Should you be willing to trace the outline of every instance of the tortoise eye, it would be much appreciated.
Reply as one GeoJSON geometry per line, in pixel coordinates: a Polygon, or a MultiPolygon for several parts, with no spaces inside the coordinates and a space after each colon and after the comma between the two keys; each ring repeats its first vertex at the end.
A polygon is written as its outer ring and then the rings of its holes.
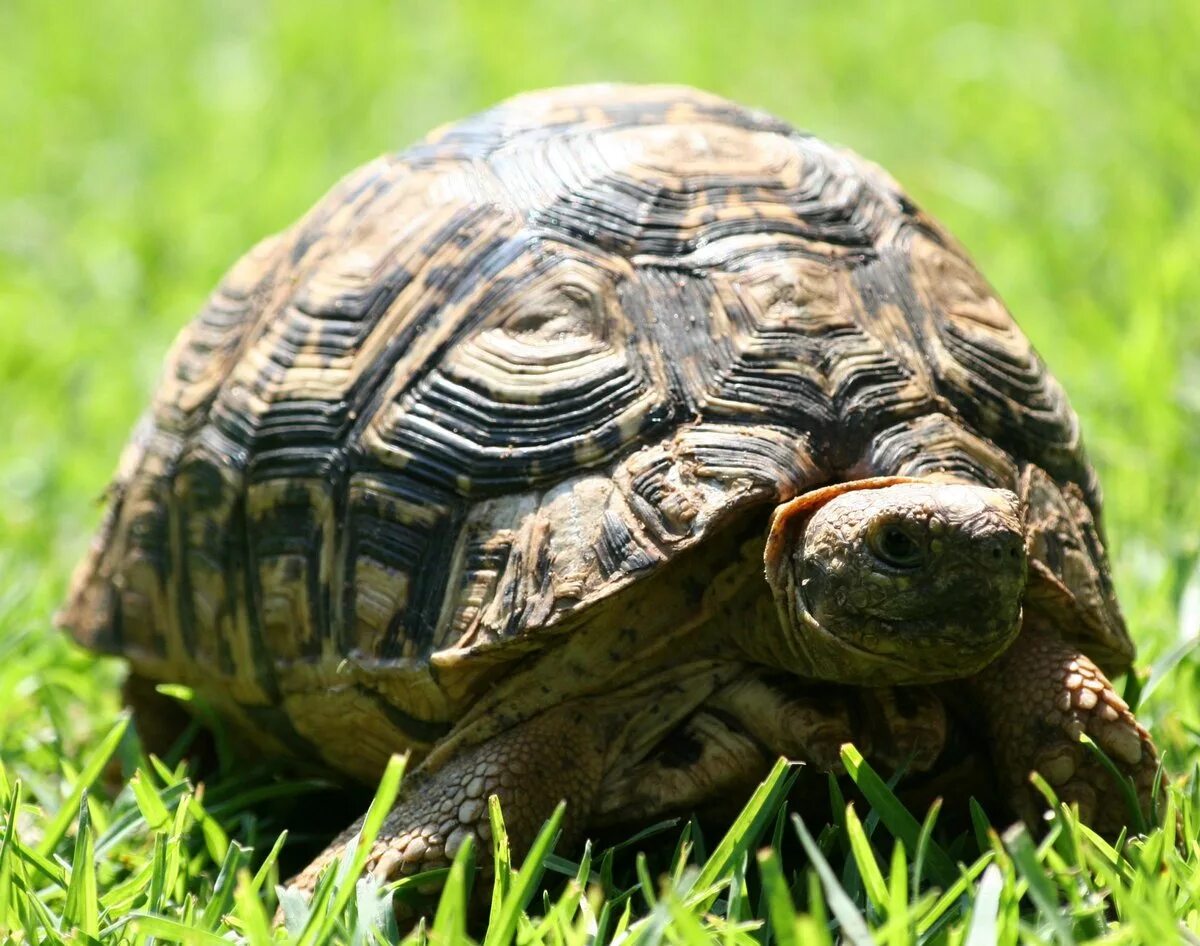
{"type": "Polygon", "coordinates": [[[872,529],[869,538],[869,546],[874,555],[885,564],[898,569],[912,569],[922,564],[924,557],[924,550],[920,542],[912,536],[911,532],[903,526],[894,522],[885,522],[872,529]]]}

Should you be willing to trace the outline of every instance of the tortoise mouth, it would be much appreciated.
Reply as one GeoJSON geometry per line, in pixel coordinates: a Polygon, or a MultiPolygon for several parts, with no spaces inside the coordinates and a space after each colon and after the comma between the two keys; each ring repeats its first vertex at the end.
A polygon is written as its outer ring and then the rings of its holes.
{"type": "Polygon", "coordinates": [[[901,620],[859,614],[849,621],[843,613],[833,628],[820,621],[798,600],[797,630],[784,630],[794,636],[793,650],[802,657],[803,669],[797,668],[803,675],[830,682],[866,686],[930,684],[965,678],[978,672],[1002,654],[1015,639],[1020,627],[1022,614],[1019,600],[1014,614],[999,615],[989,621],[964,613],[963,619],[947,621],[944,617],[901,620]]]}
{"type": "MultiPolygon", "coordinates": [[[[1001,626],[983,633],[965,627],[960,634],[947,634],[945,625],[939,625],[940,634],[928,633],[925,628],[911,632],[891,624],[888,646],[876,649],[862,643],[841,639],[849,652],[871,658],[872,665],[882,661],[896,669],[883,682],[894,684],[936,683],[968,677],[981,670],[1001,655],[1016,637],[1016,631],[1001,626]]],[[[862,684],[870,685],[880,678],[875,666],[868,667],[864,660],[862,684]]]]}

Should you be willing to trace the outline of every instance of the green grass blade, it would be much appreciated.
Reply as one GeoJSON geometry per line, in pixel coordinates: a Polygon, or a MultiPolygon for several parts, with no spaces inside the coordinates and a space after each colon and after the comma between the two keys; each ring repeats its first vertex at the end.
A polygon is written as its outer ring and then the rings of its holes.
{"type": "Polygon", "coordinates": [[[234,908],[237,927],[245,938],[248,946],[267,946],[272,940],[270,920],[259,895],[259,890],[247,870],[243,869],[238,873],[234,896],[234,908]]]}
{"type": "Polygon", "coordinates": [[[869,840],[855,811],[853,805],[848,805],[845,811],[845,823],[853,860],[868,898],[875,910],[881,914],[885,914],[889,898],[886,883],[869,840]]]}
{"type": "Polygon", "coordinates": [[[821,878],[815,870],[805,871],[806,900],[809,912],[798,918],[798,930],[797,939],[802,946],[827,946],[832,943],[833,937],[830,929],[831,925],[827,913],[821,878]]]}
{"type": "Polygon", "coordinates": [[[392,902],[392,893],[380,879],[370,874],[366,874],[357,880],[354,889],[354,904],[352,914],[353,925],[350,937],[350,946],[365,946],[373,932],[384,929],[394,917],[392,902]]]}
{"type": "Polygon", "coordinates": [[[23,786],[18,778],[7,795],[7,809],[5,816],[3,836],[0,840],[0,930],[8,930],[14,928],[10,918],[15,912],[13,901],[13,871],[15,836],[23,786]]]}
{"type": "Polygon", "coordinates": [[[512,877],[511,852],[507,831],[498,796],[492,795],[488,798],[489,820],[492,832],[492,852],[494,869],[489,914],[489,928],[499,920],[500,914],[509,892],[512,877]]]}
{"type": "Polygon", "coordinates": [[[1097,743],[1085,733],[1080,735],[1080,740],[1101,764],[1120,788],[1129,818],[1130,827],[1136,834],[1145,834],[1147,830],[1146,813],[1142,811],[1136,788],[1131,778],[1122,772],[1097,743]]]}
{"type": "Polygon", "coordinates": [[[99,903],[104,915],[111,917],[118,917],[138,906],[145,906],[146,895],[150,887],[153,864],[152,860],[141,861],[140,868],[123,881],[116,882],[101,892],[99,903]]]}
{"type": "Polygon", "coordinates": [[[749,899],[746,894],[747,855],[743,854],[736,863],[730,875],[730,882],[727,890],[726,901],[726,917],[732,923],[746,922],[750,917],[750,908],[749,899]]]}
{"type": "Polygon", "coordinates": [[[276,865],[288,835],[287,831],[283,831],[279,835],[250,882],[250,889],[256,894],[264,888],[268,879],[276,865]]]}
{"type": "Polygon", "coordinates": [[[915,891],[920,891],[924,877],[924,869],[935,826],[942,807],[942,798],[936,798],[930,806],[922,823],[913,859],[913,883],[915,891]]]}
{"type": "Polygon", "coordinates": [[[222,917],[230,908],[233,903],[239,872],[249,860],[250,850],[232,842],[226,849],[226,853],[214,885],[213,895],[205,907],[200,922],[204,929],[216,931],[222,917]]]}
{"type": "Polygon", "coordinates": [[[230,946],[229,940],[184,921],[176,920],[166,917],[134,912],[131,916],[131,927],[138,933],[151,936],[172,943],[178,943],[184,946],[230,946]]]}
{"type": "Polygon", "coordinates": [[[150,913],[159,913],[163,908],[163,902],[167,887],[167,862],[170,839],[165,833],[155,835],[150,878],[150,884],[147,900],[147,908],[150,913]]]}
{"type": "MultiPolygon", "coordinates": [[[[282,914],[284,927],[294,941],[299,939],[314,920],[314,901],[323,905],[323,900],[317,900],[322,887],[319,883],[310,900],[297,890],[287,887],[280,887],[277,893],[279,910],[282,914]]],[[[326,896],[328,896],[328,885],[326,885],[326,896]]]]}
{"type": "Polygon", "coordinates": [[[636,873],[639,881],[638,885],[647,907],[652,911],[656,908],[658,904],[654,881],[650,874],[647,859],[645,853],[639,852],[635,860],[636,873]]]}
{"type": "Polygon", "coordinates": [[[129,723],[129,716],[122,715],[97,746],[89,755],[73,784],[71,791],[45,829],[36,850],[39,855],[48,856],[55,850],[79,810],[79,802],[85,791],[92,786],[115,751],[129,723]]]}
{"type": "Polygon", "coordinates": [[[797,943],[796,919],[796,910],[785,881],[776,850],[772,848],[767,848],[757,853],[757,861],[767,910],[767,914],[774,940],[781,946],[803,946],[797,943]]]}
{"type": "MultiPolygon", "coordinates": [[[[908,849],[915,850],[920,846],[921,826],[853,745],[847,744],[842,747],[841,758],[851,779],[871,804],[874,811],[895,837],[904,842],[908,849]]],[[[928,864],[934,878],[943,887],[954,882],[958,872],[953,861],[935,841],[926,840],[924,862],[928,864]]]]}
{"type": "MultiPolygon", "coordinates": [[[[781,808],[799,772],[795,764],[781,758],[775,764],[695,877],[693,889],[699,891],[709,891],[730,868],[753,847],[781,808]]],[[[718,894],[709,892],[704,894],[700,901],[692,904],[695,909],[708,909],[718,894]]]]}
{"type": "Polygon", "coordinates": [[[993,863],[984,871],[977,890],[964,946],[993,946],[1000,942],[998,927],[1000,896],[1003,885],[1003,878],[999,869],[993,863]]]}
{"type": "MultiPolygon", "coordinates": [[[[127,841],[146,829],[147,823],[142,810],[136,803],[135,797],[135,804],[125,810],[112,821],[105,832],[97,837],[96,846],[96,857],[104,857],[118,849],[127,841]]],[[[164,830],[169,827],[170,812],[181,796],[190,790],[189,784],[185,781],[175,783],[166,787],[156,794],[156,798],[164,807],[168,813],[166,822],[155,826],[153,830],[164,830]]],[[[92,804],[96,803],[96,796],[92,795],[92,804]]]]}
{"type": "Polygon", "coordinates": [[[682,946],[713,946],[712,931],[701,922],[698,914],[691,909],[676,894],[672,893],[663,901],[671,921],[671,941],[682,946]]]}
{"type": "Polygon", "coordinates": [[[44,881],[61,888],[65,888],[67,884],[67,878],[66,871],[57,863],[39,854],[35,850],[24,845],[18,836],[14,833],[9,845],[12,853],[19,863],[36,872],[44,881]]]}
{"type": "Polygon", "coordinates": [[[225,832],[218,822],[205,810],[198,793],[203,790],[204,786],[200,785],[196,793],[189,800],[190,813],[195,822],[199,826],[210,856],[215,863],[223,862],[230,846],[230,842],[225,832]]]}
{"type": "Polygon", "coordinates": [[[448,943],[458,943],[465,937],[470,899],[471,881],[474,871],[474,838],[467,834],[455,855],[443,886],[431,930],[448,943]]]}
{"type": "Polygon", "coordinates": [[[963,870],[959,878],[944,891],[930,910],[917,923],[918,935],[925,937],[949,917],[949,910],[964,896],[981,873],[995,861],[996,853],[989,850],[971,866],[963,870]]]}
{"type": "Polygon", "coordinates": [[[521,866],[513,875],[511,885],[502,903],[496,921],[491,924],[483,941],[483,946],[503,946],[511,941],[516,930],[521,911],[533,897],[544,871],[544,859],[558,839],[566,806],[561,802],[539,832],[521,866]]]}
{"type": "MultiPolygon", "coordinates": [[[[889,924],[895,928],[907,927],[909,910],[909,871],[905,848],[902,842],[898,840],[894,843],[888,881],[888,905],[886,911],[889,924]]],[[[911,937],[905,935],[906,940],[911,937]]]]}
{"type": "Polygon", "coordinates": [[[171,819],[170,813],[160,797],[159,793],[150,782],[145,772],[140,770],[135,772],[129,783],[129,787],[145,822],[152,831],[160,830],[166,827],[171,819]]]}
{"type": "Polygon", "coordinates": [[[352,848],[333,873],[332,879],[327,872],[331,900],[325,904],[325,896],[313,893],[313,912],[300,937],[298,946],[310,946],[323,941],[355,895],[355,883],[362,873],[385,819],[392,808],[400,789],[407,761],[407,756],[393,754],[388,763],[352,848]]]}
{"type": "Polygon", "coordinates": [[[156,835],[156,841],[162,838],[164,850],[162,885],[163,894],[169,897],[175,895],[176,886],[185,868],[184,853],[180,843],[186,832],[190,819],[190,793],[185,793],[180,799],[175,814],[170,835],[166,837],[160,833],[156,835]]]}
{"type": "MultiPolygon", "coordinates": [[[[1135,712],[1184,661],[1195,652],[1200,643],[1200,636],[1192,636],[1173,647],[1154,662],[1144,683],[1137,687],[1132,688],[1127,684],[1124,696],[1131,710],[1135,712]]],[[[1129,680],[1136,680],[1136,675],[1131,672],[1129,680]]]]}
{"type": "Polygon", "coordinates": [[[992,835],[993,831],[991,824],[983,808],[975,798],[971,797],[969,801],[969,812],[973,831],[978,850],[983,853],[993,849],[992,835]]]}
{"type": "Polygon", "coordinates": [[[63,918],[70,927],[92,937],[98,936],[100,924],[97,883],[94,855],[94,836],[91,829],[87,795],[86,791],[81,794],[75,844],[63,918]]]}
{"type": "Polygon", "coordinates": [[[1038,911],[1053,931],[1056,940],[1063,944],[1075,943],[1070,926],[1064,918],[1053,886],[1024,825],[1017,824],[1005,834],[1004,842],[1018,871],[1028,884],[1028,893],[1038,911]]]}
{"type": "Polygon", "coordinates": [[[794,827],[809,858],[820,879],[828,906],[840,925],[842,934],[852,946],[874,946],[874,940],[862,916],[855,905],[838,882],[836,875],[799,816],[794,815],[792,819],[794,827]]]}

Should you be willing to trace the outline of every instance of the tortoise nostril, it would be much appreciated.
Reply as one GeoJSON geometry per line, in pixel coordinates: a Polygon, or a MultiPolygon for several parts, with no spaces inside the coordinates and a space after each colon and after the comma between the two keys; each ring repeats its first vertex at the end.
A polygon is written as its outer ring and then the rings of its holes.
{"type": "Polygon", "coordinates": [[[987,541],[985,554],[994,562],[998,563],[1004,560],[1017,561],[1022,554],[1023,544],[1021,537],[1006,534],[993,536],[987,541]]]}

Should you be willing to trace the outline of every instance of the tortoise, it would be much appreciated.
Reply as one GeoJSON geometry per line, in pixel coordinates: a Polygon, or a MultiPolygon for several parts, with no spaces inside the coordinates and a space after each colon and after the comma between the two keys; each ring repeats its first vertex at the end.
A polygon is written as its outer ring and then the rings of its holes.
{"type": "MultiPolygon", "coordinates": [[[[1149,803],[1158,758],[1152,740],[1108,681],[1135,657],[1106,564],[1099,487],[1066,396],[960,245],[878,167],[766,114],[687,87],[594,85],[522,94],[352,172],[291,229],[262,241],[234,266],[171,350],[154,400],[120,459],[101,531],[75,575],[60,621],[81,644],[129,662],[125,694],[148,747],[172,735],[162,680],[194,687],[247,749],[374,781],[394,752],[410,752],[415,767],[370,854],[369,868],[384,878],[444,865],[466,836],[488,840],[486,797],[499,794],[514,845],[526,845],[560,799],[568,836],[739,796],[782,754],[836,772],[840,745],[853,739],[869,758],[919,774],[947,765],[956,720],[966,720],[1014,814],[1034,821],[1042,806],[1027,777],[1035,769],[1102,832],[1115,833],[1130,817],[1120,785],[1078,739],[1087,732],[1149,803]]],[[[354,834],[355,824],[292,883],[303,891],[354,834]]]]}

